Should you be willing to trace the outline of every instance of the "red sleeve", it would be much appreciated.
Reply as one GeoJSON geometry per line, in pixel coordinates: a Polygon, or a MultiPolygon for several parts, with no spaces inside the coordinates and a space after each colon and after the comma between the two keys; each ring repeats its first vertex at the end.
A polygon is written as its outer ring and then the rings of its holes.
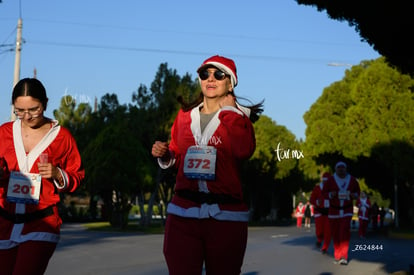
{"type": "Polygon", "coordinates": [[[240,114],[233,110],[222,110],[219,115],[220,120],[222,125],[227,129],[227,133],[232,141],[231,143],[233,155],[237,158],[242,159],[246,159],[250,158],[254,151],[256,147],[256,143],[253,125],[248,117],[244,114],[240,114]]]}
{"type": "Polygon", "coordinates": [[[180,164],[181,154],[177,143],[177,139],[179,128],[180,119],[183,114],[183,111],[180,109],[175,119],[171,129],[171,139],[169,145],[169,149],[174,153],[175,163],[175,168],[178,168],[179,162],[180,164]]]}
{"type": "Polygon", "coordinates": [[[319,191],[320,189],[318,185],[316,185],[313,189],[313,190],[310,197],[310,202],[313,206],[314,205],[318,206],[316,202],[317,199],[320,195],[320,191],[319,191]]]}
{"type": "Polygon", "coordinates": [[[68,182],[67,183],[67,187],[61,191],[68,192],[74,192],[80,185],[85,176],[85,171],[82,162],[80,154],[75,140],[68,130],[62,127],[61,130],[62,132],[60,137],[62,140],[58,145],[63,155],[58,160],[57,166],[63,170],[66,173],[68,182]]]}

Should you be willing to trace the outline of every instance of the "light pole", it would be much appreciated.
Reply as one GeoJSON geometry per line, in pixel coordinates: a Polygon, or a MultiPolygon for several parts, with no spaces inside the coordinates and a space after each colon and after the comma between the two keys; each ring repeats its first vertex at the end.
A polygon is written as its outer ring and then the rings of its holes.
{"type": "MultiPolygon", "coordinates": [[[[16,45],[15,52],[15,60],[14,75],[13,88],[17,83],[20,79],[20,67],[21,59],[22,39],[22,24],[20,0],[19,2],[20,9],[19,13],[19,17],[17,25],[16,45]]],[[[12,102],[11,109],[11,121],[14,121],[16,118],[14,112],[14,107],[12,102]]]]}

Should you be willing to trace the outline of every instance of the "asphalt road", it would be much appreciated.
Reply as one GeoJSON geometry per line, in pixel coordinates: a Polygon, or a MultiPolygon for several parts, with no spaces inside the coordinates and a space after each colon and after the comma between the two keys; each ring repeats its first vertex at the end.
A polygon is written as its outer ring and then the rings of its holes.
{"type": "MultiPolygon", "coordinates": [[[[247,249],[242,270],[243,275],[307,274],[328,275],[338,274],[351,275],[356,274],[367,275],[372,274],[377,275],[390,274],[403,270],[409,271],[409,264],[414,264],[414,239],[398,239],[371,233],[365,240],[360,240],[354,231],[352,235],[349,256],[349,264],[345,266],[333,264],[333,249],[331,245],[326,255],[321,254],[315,247],[314,227],[308,229],[290,226],[286,227],[250,227],[247,249]],[[368,250],[368,245],[373,248],[368,250]]],[[[81,224],[65,224],[62,229],[61,240],[49,264],[46,275],[84,275],[88,274],[113,275],[160,275],[169,274],[162,253],[163,235],[126,234],[85,231],[81,224]]]]}

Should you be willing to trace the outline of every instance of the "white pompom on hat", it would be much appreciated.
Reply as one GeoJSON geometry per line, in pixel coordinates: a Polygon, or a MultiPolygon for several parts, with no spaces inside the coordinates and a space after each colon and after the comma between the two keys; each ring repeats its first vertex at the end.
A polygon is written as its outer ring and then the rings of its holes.
{"type": "Polygon", "coordinates": [[[198,67],[197,73],[198,73],[203,69],[210,66],[214,67],[222,71],[228,75],[230,76],[231,83],[233,88],[237,86],[238,81],[237,76],[237,71],[235,63],[233,60],[219,55],[215,55],[205,60],[199,68],[198,67]]]}

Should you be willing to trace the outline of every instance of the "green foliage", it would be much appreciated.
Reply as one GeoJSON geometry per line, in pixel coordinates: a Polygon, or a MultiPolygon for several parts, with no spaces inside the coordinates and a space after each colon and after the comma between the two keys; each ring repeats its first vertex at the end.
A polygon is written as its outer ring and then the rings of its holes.
{"type": "Polygon", "coordinates": [[[378,206],[384,208],[389,208],[391,203],[390,199],[384,199],[379,191],[371,188],[366,184],[364,179],[359,179],[360,189],[366,193],[371,202],[371,204],[377,203],[378,206]]]}
{"type": "MultiPolygon", "coordinates": [[[[364,178],[367,184],[374,189],[378,190],[389,198],[393,197],[395,185],[400,187],[399,197],[407,199],[413,191],[414,185],[414,175],[412,167],[414,166],[414,99],[413,91],[414,79],[407,75],[402,74],[387,65],[383,58],[371,61],[366,61],[346,72],[344,79],[324,89],[322,96],[313,104],[308,112],[304,114],[304,119],[307,124],[305,148],[305,152],[310,154],[317,164],[327,167],[332,167],[340,159],[345,159],[350,165],[351,173],[360,178],[364,178]]],[[[412,215],[405,220],[414,220],[411,210],[404,215],[412,215]]]]}
{"type": "Polygon", "coordinates": [[[307,124],[305,149],[314,156],[339,153],[344,157],[351,160],[355,160],[360,156],[370,156],[372,147],[376,144],[389,142],[393,140],[407,140],[413,138],[413,134],[406,129],[414,129],[414,113],[409,111],[413,109],[413,96],[411,91],[414,81],[408,76],[399,74],[397,71],[387,66],[382,58],[375,61],[362,62],[360,66],[354,66],[351,71],[347,71],[345,77],[341,82],[337,82],[324,89],[323,94],[304,116],[304,120],[307,124]]]}
{"type": "Polygon", "coordinates": [[[101,232],[111,232],[134,233],[157,234],[163,234],[164,232],[164,228],[163,224],[155,223],[149,226],[143,226],[136,224],[131,223],[129,224],[124,228],[114,228],[110,223],[106,222],[95,222],[91,223],[86,223],[82,225],[87,229],[87,230],[101,232]]]}
{"type": "Polygon", "coordinates": [[[294,135],[286,129],[286,127],[278,125],[268,117],[263,114],[258,121],[254,125],[256,140],[256,149],[250,161],[254,164],[256,169],[263,174],[267,174],[275,179],[281,179],[287,177],[292,169],[295,167],[299,158],[297,152],[301,149],[299,144],[296,140],[294,135]]]}
{"type": "Polygon", "coordinates": [[[198,83],[187,74],[182,78],[177,74],[176,70],[169,69],[167,63],[161,64],[150,89],[141,84],[137,92],[132,94],[132,101],[137,104],[137,108],[147,111],[147,115],[146,119],[155,127],[154,138],[166,140],[169,137],[170,129],[180,106],[177,100],[178,96],[181,96],[186,99],[193,100],[198,93],[198,83]]]}
{"type": "Polygon", "coordinates": [[[54,110],[53,112],[55,119],[59,121],[60,124],[68,128],[72,132],[77,132],[81,128],[85,126],[91,116],[92,110],[89,104],[85,103],[76,104],[75,99],[68,95],[64,95],[66,96],[62,97],[60,106],[58,110],[54,110]]]}
{"type": "MultiPolygon", "coordinates": [[[[170,70],[166,64],[161,64],[150,89],[141,84],[138,89],[132,96],[132,104],[126,105],[120,105],[116,94],[105,94],[92,112],[92,108],[86,103],[77,104],[71,96],[62,97],[60,108],[54,111],[55,118],[59,120],[62,125],[68,128],[76,138],[86,171],[85,185],[77,192],[86,192],[92,197],[98,196],[104,201],[105,209],[105,218],[115,225],[122,227],[126,226],[127,221],[125,217],[131,208],[131,202],[135,197],[144,198],[143,194],[158,192],[160,186],[167,194],[171,194],[171,179],[160,177],[157,163],[150,154],[150,148],[155,140],[168,140],[169,132],[177,112],[180,106],[177,100],[178,94],[190,100],[199,94],[198,83],[188,74],[181,78],[175,70],[170,70]]],[[[91,200],[90,211],[96,217],[96,200],[91,200]]],[[[165,194],[159,197],[166,198],[165,194]]],[[[148,211],[150,216],[153,211],[148,211]]]]}
{"type": "MultiPolygon", "coordinates": [[[[307,126],[305,142],[297,141],[292,133],[263,114],[254,125],[256,137],[256,150],[251,159],[243,163],[242,176],[245,198],[253,213],[253,221],[271,220],[275,218],[289,218],[292,211],[292,194],[309,192],[320,179],[321,172],[330,171],[340,158],[348,162],[351,174],[361,179],[363,189],[380,205],[387,206],[396,186],[400,191],[401,203],[412,200],[414,172],[414,118],[413,79],[390,67],[381,59],[371,61],[364,61],[346,71],[344,79],[325,88],[321,96],[303,116],[307,126]]],[[[155,140],[168,141],[171,126],[180,107],[176,97],[182,97],[187,103],[192,101],[201,94],[197,79],[192,80],[190,75],[179,76],[176,71],[168,68],[167,64],[161,64],[150,89],[142,84],[132,96],[132,104],[120,105],[115,94],[105,94],[93,110],[87,103],[76,104],[72,98],[66,96],[62,99],[60,108],[54,111],[55,117],[65,126],[69,128],[77,140],[86,171],[85,185],[78,192],[102,199],[106,213],[105,218],[120,227],[125,227],[128,221],[127,216],[132,207],[131,201],[138,200],[139,208],[132,208],[141,212],[142,225],[148,225],[153,213],[157,213],[160,201],[167,204],[171,198],[175,182],[175,173],[173,169],[161,170],[149,151],[155,140]]],[[[96,216],[96,199],[90,203],[89,211],[92,217],[96,216]]],[[[414,220],[407,210],[404,220],[414,220]]]]}
{"type": "MultiPolygon", "coordinates": [[[[140,213],[140,206],[136,205],[132,205],[132,206],[129,212],[129,215],[136,215],[140,213]]],[[[153,205],[152,211],[153,215],[161,215],[160,211],[160,207],[157,205],[153,205]]],[[[144,212],[148,212],[148,204],[145,204],[144,207],[144,212]]],[[[165,215],[165,213],[161,213],[164,215],[165,215]]]]}
{"type": "Polygon", "coordinates": [[[246,196],[251,205],[252,217],[252,221],[259,221],[270,214],[269,218],[271,219],[289,216],[291,212],[289,200],[294,189],[304,184],[303,178],[299,175],[297,168],[299,160],[301,157],[301,146],[296,140],[294,135],[283,126],[278,125],[267,116],[261,115],[258,121],[255,122],[254,126],[256,138],[256,149],[252,157],[242,170],[242,177],[246,186],[246,196]],[[277,217],[272,217],[271,213],[278,209],[277,217]]]}

